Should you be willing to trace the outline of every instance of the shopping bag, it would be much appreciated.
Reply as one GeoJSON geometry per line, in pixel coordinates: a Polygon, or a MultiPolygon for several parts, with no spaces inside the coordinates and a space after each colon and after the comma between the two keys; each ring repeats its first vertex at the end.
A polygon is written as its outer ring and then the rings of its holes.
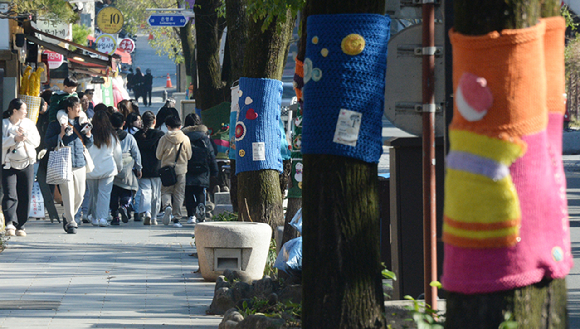
{"type": "Polygon", "coordinates": [[[38,119],[41,101],[41,99],[42,98],[33,96],[25,95],[20,94],[19,97],[27,106],[27,117],[36,124],[38,119]]]}
{"type": "Polygon", "coordinates": [[[86,163],[86,173],[89,173],[93,171],[95,166],[91,156],[87,148],[85,147],[83,147],[83,153],[86,163]]]}
{"type": "Polygon", "coordinates": [[[44,218],[45,216],[44,200],[38,182],[34,182],[31,197],[29,211],[29,217],[34,218],[44,218]]]}
{"type": "Polygon", "coordinates": [[[59,139],[57,147],[53,150],[49,152],[49,156],[47,170],[47,184],[52,184],[56,185],[61,184],[68,182],[72,180],[72,163],[71,148],[63,145],[62,140],[59,139]]]}

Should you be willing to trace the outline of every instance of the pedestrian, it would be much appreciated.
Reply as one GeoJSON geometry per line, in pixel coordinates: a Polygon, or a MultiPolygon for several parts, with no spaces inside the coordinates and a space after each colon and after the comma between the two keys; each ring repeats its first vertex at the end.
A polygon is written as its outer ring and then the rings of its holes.
{"type": "Polygon", "coordinates": [[[139,205],[136,209],[140,212],[144,225],[157,225],[156,217],[161,205],[161,181],[159,175],[159,170],[161,162],[156,156],[156,150],[160,140],[164,135],[164,133],[154,128],[156,122],[155,115],[150,111],[145,111],[142,117],[142,129],[136,132],[134,136],[140,151],[142,164],[142,176],[139,180],[139,188],[138,193],[139,205]]]}
{"type": "Polygon", "coordinates": [[[151,69],[148,68],[144,77],[144,102],[147,106],[151,106],[152,105],[151,101],[152,97],[152,90],[153,78],[151,74],[151,69]],[[149,103],[147,104],[147,97],[149,103]]]}
{"type": "Polygon", "coordinates": [[[187,170],[187,163],[191,156],[191,146],[189,140],[181,130],[181,120],[176,116],[173,115],[166,118],[165,124],[166,124],[168,131],[160,140],[156,152],[157,159],[161,160],[161,167],[170,166],[174,166],[175,172],[177,177],[177,181],[175,185],[161,187],[161,201],[164,212],[163,221],[164,225],[168,225],[173,218],[173,227],[183,227],[179,221],[182,216],[181,209],[183,205],[185,189],[185,177],[187,170]]]}
{"type": "Polygon", "coordinates": [[[86,187],[86,162],[83,151],[83,147],[90,148],[93,144],[93,137],[90,125],[81,126],[79,119],[80,114],[82,111],[80,101],[76,96],[71,96],[64,101],[63,108],[65,108],[68,114],[68,120],[67,124],[61,124],[55,120],[49,123],[46,135],[45,141],[48,148],[55,148],[61,139],[63,144],[70,147],[72,162],[72,173],[73,179],[65,183],[59,184],[60,191],[62,195],[65,213],[63,215],[63,228],[69,234],[76,234],[78,225],[74,219],[74,217],[82,203],[86,187]],[[75,132],[71,135],[65,135],[66,128],[71,126],[75,132]]]}
{"type": "Polygon", "coordinates": [[[133,109],[132,102],[129,100],[121,100],[117,105],[117,109],[123,116],[124,120],[126,120],[127,116],[135,111],[133,109]]]}
{"type": "Polygon", "coordinates": [[[163,107],[160,108],[157,114],[156,119],[156,126],[155,128],[160,130],[164,132],[165,133],[167,132],[167,128],[165,125],[165,121],[167,117],[172,115],[175,116],[179,117],[179,113],[178,112],[176,108],[175,110],[175,100],[173,99],[168,99],[163,107]]]}
{"type": "Polygon", "coordinates": [[[141,71],[142,70],[138,67],[136,70],[133,80],[133,87],[135,98],[138,104],[140,96],[141,97],[143,97],[143,102],[146,106],[147,102],[145,98],[144,88],[145,84],[145,78],[141,71]]]}
{"type": "Polygon", "coordinates": [[[3,167],[2,182],[3,193],[2,206],[5,219],[5,236],[26,236],[24,225],[28,220],[30,201],[34,179],[34,164],[36,160],[36,149],[40,144],[40,136],[35,125],[27,116],[27,105],[21,100],[17,98],[10,102],[8,108],[3,114],[2,137],[2,163],[3,167]]]}
{"type": "Polygon", "coordinates": [[[53,93],[50,100],[49,110],[49,122],[53,121],[57,119],[57,112],[63,108],[62,102],[66,99],[73,96],[79,98],[76,92],[78,85],[78,81],[73,77],[66,77],[63,82],[63,88],[61,91],[53,93]]]}
{"type": "Polygon", "coordinates": [[[89,102],[88,104],[88,108],[85,110],[89,119],[93,119],[92,118],[94,114],[94,107],[95,105],[93,100],[94,94],[94,89],[87,89],[85,90],[85,94],[87,97],[89,102]]]}
{"type": "Polygon", "coordinates": [[[36,126],[40,136],[40,144],[37,149],[38,157],[38,167],[36,176],[44,201],[44,205],[48,213],[52,224],[55,220],[60,223],[60,219],[54,203],[54,194],[55,185],[50,185],[46,183],[46,179],[48,160],[47,147],[45,141],[45,137],[49,122],[48,105],[52,94],[52,90],[46,90],[40,94],[42,101],[36,126]]]}
{"type": "Polygon", "coordinates": [[[187,167],[185,193],[185,205],[188,216],[187,224],[193,224],[197,222],[205,222],[205,190],[209,188],[210,176],[216,177],[218,173],[218,168],[212,146],[207,134],[208,128],[202,124],[201,119],[196,113],[191,113],[185,117],[185,126],[182,130],[185,135],[189,138],[192,150],[192,155],[187,167]]]}
{"type": "Polygon", "coordinates": [[[122,152],[120,143],[117,134],[112,126],[107,112],[103,111],[96,111],[93,120],[93,126],[94,144],[88,149],[94,163],[94,170],[87,174],[88,186],[90,190],[89,218],[93,226],[99,226],[103,227],[108,226],[108,214],[114,177],[119,173],[122,168],[122,152]]]}
{"type": "Polygon", "coordinates": [[[133,90],[134,86],[134,76],[133,69],[131,68],[129,68],[129,72],[127,75],[127,82],[126,86],[128,91],[129,91],[133,90]]]}
{"type": "Polygon", "coordinates": [[[142,129],[142,120],[141,116],[137,113],[133,112],[133,113],[129,114],[126,119],[125,128],[126,131],[133,135],[140,129],[142,129]]]}
{"type": "MultiPolygon", "coordinates": [[[[116,132],[120,142],[122,153],[122,168],[114,178],[110,201],[110,207],[112,218],[111,225],[120,225],[119,215],[125,224],[129,221],[129,211],[132,200],[133,193],[138,190],[138,180],[142,175],[141,155],[136,141],[133,136],[126,131],[121,129],[125,124],[122,114],[118,112],[111,115],[110,119],[112,126],[116,132]]],[[[136,215],[135,220],[138,220],[136,215]]]]}

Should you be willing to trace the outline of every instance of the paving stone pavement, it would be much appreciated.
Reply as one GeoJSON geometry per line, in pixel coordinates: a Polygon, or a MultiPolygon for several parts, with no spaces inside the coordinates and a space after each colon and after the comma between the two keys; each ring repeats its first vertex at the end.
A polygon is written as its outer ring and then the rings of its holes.
{"type": "Polygon", "coordinates": [[[192,236],[194,226],[185,224],[180,229],[162,225],[154,226],[145,226],[140,222],[123,223],[119,226],[99,227],[83,224],[76,235],[65,234],[61,224],[40,220],[30,219],[26,226],[27,237],[12,237],[8,243],[8,248],[0,254],[1,273],[0,288],[0,328],[20,329],[31,328],[136,328],[148,329],[159,328],[171,329],[190,328],[201,329],[218,327],[221,317],[204,314],[213,299],[214,283],[205,282],[199,273],[194,273],[198,268],[198,259],[192,256],[195,251],[192,236]]]}

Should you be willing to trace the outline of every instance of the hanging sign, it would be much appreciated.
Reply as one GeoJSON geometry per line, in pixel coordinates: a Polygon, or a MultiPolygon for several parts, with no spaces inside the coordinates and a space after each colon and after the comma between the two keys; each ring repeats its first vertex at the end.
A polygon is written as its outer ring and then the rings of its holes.
{"type": "Polygon", "coordinates": [[[123,38],[125,39],[122,39],[118,46],[118,47],[128,53],[132,53],[134,51],[135,47],[135,43],[132,39],[128,38],[123,38]]]}
{"type": "Polygon", "coordinates": [[[62,65],[64,61],[64,57],[62,54],[48,50],[44,50],[43,53],[47,55],[49,69],[56,69],[60,67],[62,65]]]}
{"type": "Polygon", "coordinates": [[[96,22],[97,27],[104,33],[111,34],[115,34],[119,32],[123,27],[124,19],[123,15],[121,11],[114,7],[109,7],[102,8],[97,15],[96,22]]]}
{"type": "Polygon", "coordinates": [[[97,51],[111,55],[114,53],[117,47],[117,42],[115,36],[107,34],[103,34],[96,38],[95,42],[97,51]]]}

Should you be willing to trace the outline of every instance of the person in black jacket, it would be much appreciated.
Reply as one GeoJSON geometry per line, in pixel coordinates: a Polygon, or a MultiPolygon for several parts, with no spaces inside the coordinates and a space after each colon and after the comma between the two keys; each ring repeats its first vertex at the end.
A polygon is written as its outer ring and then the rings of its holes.
{"type": "Polygon", "coordinates": [[[192,157],[188,163],[188,170],[186,174],[185,203],[188,215],[188,224],[193,224],[197,222],[205,222],[205,190],[209,187],[210,181],[210,176],[217,177],[218,169],[215,156],[211,142],[207,136],[208,128],[202,124],[201,119],[196,113],[191,113],[185,117],[185,127],[181,130],[189,137],[192,149],[192,157]]]}
{"type": "Polygon", "coordinates": [[[135,133],[134,136],[141,154],[142,172],[142,176],[139,180],[139,189],[137,193],[139,193],[139,209],[144,225],[157,225],[156,217],[161,205],[161,180],[159,176],[160,160],[157,159],[156,154],[157,145],[164,133],[154,128],[156,122],[154,113],[150,111],[146,111],[142,116],[142,124],[143,128],[135,133]]]}
{"type": "Polygon", "coordinates": [[[146,73],[144,77],[144,102],[146,106],[151,106],[152,105],[151,101],[152,95],[152,90],[153,78],[151,73],[151,69],[146,69],[146,73]],[[149,102],[147,105],[147,98],[149,102]]]}

